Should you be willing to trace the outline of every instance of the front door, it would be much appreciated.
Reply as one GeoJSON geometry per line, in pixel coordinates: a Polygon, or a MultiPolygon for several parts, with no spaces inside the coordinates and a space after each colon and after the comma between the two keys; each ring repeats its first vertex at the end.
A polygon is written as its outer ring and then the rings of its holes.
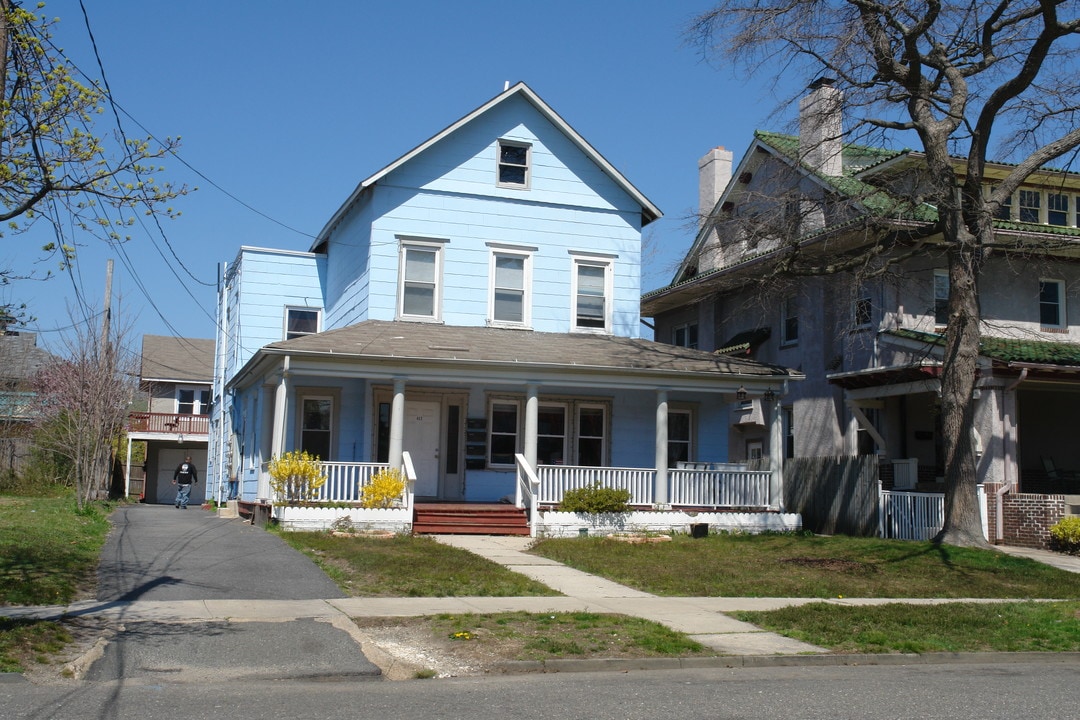
{"type": "Polygon", "coordinates": [[[440,482],[440,446],[439,448],[441,403],[430,401],[406,400],[403,450],[410,453],[417,476],[414,495],[424,497],[438,497],[440,482]]]}

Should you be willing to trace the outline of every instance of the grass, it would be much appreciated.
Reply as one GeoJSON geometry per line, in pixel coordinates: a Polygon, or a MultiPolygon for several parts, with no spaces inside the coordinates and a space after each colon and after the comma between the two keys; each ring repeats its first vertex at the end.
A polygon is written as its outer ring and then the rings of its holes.
{"type": "Polygon", "coordinates": [[[0,499],[0,604],[37,605],[64,604],[76,599],[81,589],[94,581],[99,555],[109,528],[108,520],[99,507],[91,505],[81,513],[77,511],[74,497],[70,495],[59,497],[33,497],[2,495],[0,499]]]}
{"type": "Polygon", "coordinates": [[[1080,652],[1080,601],[1058,602],[956,603],[928,606],[914,606],[897,603],[874,606],[838,606],[818,603],[766,612],[733,612],[735,617],[766,629],[841,653],[1021,652],[1080,652]]]}
{"type": "Polygon", "coordinates": [[[73,637],[64,626],[55,622],[0,618],[0,672],[23,672],[28,662],[49,663],[54,655],[59,653],[73,637]]]}
{"type": "Polygon", "coordinates": [[[845,537],[822,537],[786,534],[714,535],[700,540],[678,535],[668,543],[628,544],[601,538],[546,539],[534,545],[533,552],[571,566],[653,594],[665,596],[774,597],[834,598],[838,596],[884,598],[1080,598],[1080,574],[1065,572],[1030,560],[1006,555],[997,551],[933,545],[929,543],[845,537]]]}
{"type": "Polygon", "coordinates": [[[429,620],[433,630],[461,643],[496,644],[503,646],[503,656],[523,660],[541,660],[554,658],[666,656],[702,653],[705,649],[702,645],[660,624],[632,617],[585,612],[563,613],[536,613],[514,612],[484,615],[468,614],[435,616],[429,620]]]}
{"type": "Polygon", "coordinates": [[[359,537],[339,537],[317,532],[281,532],[282,539],[314,560],[345,592],[354,597],[440,597],[463,596],[513,597],[524,596],[552,596],[561,594],[544,585],[470,552],[438,543],[430,538],[401,535],[390,539],[359,537]]]}

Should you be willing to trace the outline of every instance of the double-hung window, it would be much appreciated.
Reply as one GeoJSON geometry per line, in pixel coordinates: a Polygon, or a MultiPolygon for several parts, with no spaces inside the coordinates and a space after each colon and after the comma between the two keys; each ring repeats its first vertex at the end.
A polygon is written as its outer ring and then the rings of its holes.
{"type": "Polygon", "coordinates": [[[498,145],[497,180],[498,186],[520,189],[528,189],[530,184],[531,147],[526,143],[501,140],[498,145]]]}
{"type": "Polygon", "coordinates": [[[209,414],[211,394],[210,389],[180,386],[176,390],[177,414],[186,415],[202,415],[209,414]]]}
{"type": "Polygon", "coordinates": [[[1070,202],[1070,196],[1063,193],[1047,193],[1047,220],[1048,224],[1058,226],[1068,226],[1070,218],[1069,206],[1070,202]]]}
{"type": "Polygon", "coordinates": [[[861,286],[857,290],[853,303],[852,312],[853,313],[852,320],[855,328],[864,328],[870,326],[872,321],[872,300],[868,288],[861,286]]]}
{"type": "Polygon", "coordinates": [[[488,461],[491,466],[511,466],[515,464],[514,454],[520,451],[519,440],[519,417],[520,403],[515,400],[500,400],[491,402],[489,411],[490,415],[490,424],[488,450],[489,454],[488,461]]]}
{"type": "Polygon", "coordinates": [[[573,297],[573,330],[589,332],[611,332],[612,299],[612,260],[604,258],[584,257],[575,257],[573,263],[572,293],[573,297]]]}
{"type": "Polygon", "coordinates": [[[1020,190],[1018,194],[1018,219],[1022,222],[1033,223],[1037,223],[1041,222],[1041,192],[1036,190],[1020,190]]]}
{"type": "Polygon", "coordinates": [[[678,467],[678,462],[685,462],[691,459],[693,451],[691,442],[692,436],[692,420],[691,411],[684,409],[670,409],[667,416],[668,436],[667,448],[668,452],[668,468],[678,467]]]}
{"type": "Polygon", "coordinates": [[[537,446],[537,464],[557,465],[570,464],[566,462],[568,421],[566,405],[540,405],[538,409],[537,446]]]}
{"type": "Polygon", "coordinates": [[[781,344],[786,345],[797,344],[799,335],[798,310],[797,298],[793,295],[787,297],[782,301],[781,314],[781,344]]]}
{"type": "Polygon", "coordinates": [[[676,346],[694,349],[698,347],[698,323],[687,323],[673,327],[672,344],[676,346]]]}
{"type": "Polygon", "coordinates": [[[400,247],[399,296],[398,301],[399,319],[441,320],[443,242],[435,241],[402,240],[400,247]]]}
{"type": "Polygon", "coordinates": [[[489,306],[488,319],[490,325],[528,327],[531,322],[531,253],[535,248],[524,250],[503,249],[492,245],[490,268],[489,306]]]}
{"type": "MultiPolygon", "coordinates": [[[[603,466],[607,463],[608,441],[608,406],[602,402],[586,401],[571,401],[555,402],[549,400],[538,402],[536,442],[538,465],[555,465],[603,466]]],[[[495,467],[515,465],[514,453],[522,451],[524,443],[524,420],[522,400],[514,398],[492,398],[489,403],[488,464],[495,467]]]]}
{"type": "Polygon", "coordinates": [[[950,286],[949,281],[948,271],[943,269],[935,269],[933,277],[933,283],[934,301],[933,308],[935,325],[940,327],[948,324],[948,303],[950,286]]]}
{"type": "Polygon", "coordinates": [[[1060,328],[1065,326],[1065,309],[1064,282],[1060,280],[1041,279],[1039,283],[1039,314],[1041,326],[1051,328],[1060,328]]]}
{"type": "Polygon", "coordinates": [[[320,328],[321,310],[316,308],[296,307],[287,307],[285,311],[285,339],[289,340],[306,335],[318,333],[320,328]]]}
{"type": "Polygon", "coordinates": [[[602,466],[606,464],[605,455],[607,443],[606,439],[607,435],[606,407],[602,405],[581,404],[577,405],[577,425],[576,432],[577,454],[576,461],[579,466],[602,466]]]}

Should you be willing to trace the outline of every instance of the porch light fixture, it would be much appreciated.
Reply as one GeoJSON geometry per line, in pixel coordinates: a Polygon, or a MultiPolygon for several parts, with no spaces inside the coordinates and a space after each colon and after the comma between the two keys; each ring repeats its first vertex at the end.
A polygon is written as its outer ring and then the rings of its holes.
{"type": "Polygon", "coordinates": [[[742,401],[747,400],[747,392],[744,386],[740,386],[736,392],[736,396],[737,400],[742,401]]]}
{"type": "Polygon", "coordinates": [[[776,394],[771,388],[766,390],[763,394],[763,400],[766,402],[771,402],[775,400],[776,394]]]}
{"type": "Polygon", "coordinates": [[[184,440],[184,438],[182,434],[181,433],[178,437],[178,444],[183,444],[184,440]]]}

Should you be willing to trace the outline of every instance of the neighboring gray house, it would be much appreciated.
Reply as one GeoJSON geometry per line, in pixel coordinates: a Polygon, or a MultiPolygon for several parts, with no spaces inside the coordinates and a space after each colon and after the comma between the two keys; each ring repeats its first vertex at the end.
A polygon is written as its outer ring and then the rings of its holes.
{"type": "Polygon", "coordinates": [[[145,503],[168,503],[173,501],[175,491],[171,483],[175,468],[189,454],[199,471],[199,481],[192,489],[191,502],[202,502],[206,493],[206,471],[209,417],[214,364],[214,340],[179,338],[168,336],[145,335],[143,339],[140,378],[140,388],[147,398],[147,411],[129,413],[128,446],[135,441],[145,441],[147,447],[145,468],[128,467],[128,494],[140,496],[145,503]]]}
{"type": "MultiPolygon", "coordinates": [[[[906,489],[934,489],[944,473],[938,407],[949,280],[932,206],[900,206],[889,189],[914,186],[926,159],[923,153],[842,144],[842,124],[835,98],[838,91],[827,82],[816,85],[800,105],[800,137],[759,131],[736,165],[732,153],[719,147],[701,159],[701,215],[705,220],[670,285],[644,295],[641,315],[654,318],[657,340],[795,368],[807,376],[781,399],[786,458],[877,454],[886,484],[906,489]],[[778,254],[780,233],[796,233],[803,252],[829,258],[861,248],[874,235],[865,229],[890,227],[890,259],[901,259],[891,277],[862,280],[846,273],[804,278],[760,292],[769,260],[778,254]]],[[[980,482],[998,483],[1003,493],[1032,492],[1079,493],[1080,484],[1068,470],[1080,470],[1080,443],[1076,442],[1075,408],[1080,395],[1080,270],[1075,261],[1080,235],[1080,174],[1047,170],[1034,173],[996,220],[996,233],[1007,238],[1026,237],[1035,245],[1052,237],[1057,247],[1034,254],[995,253],[985,256],[980,284],[984,323],[974,428],[980,482]]],[[[752,452],[763,430],[752,420],[756,408],[750,402],[743,417],[733,417],[728,443],[734,460],[752,452]]],[[[1009,166],[990,164],[986,177],[1004,177],[1009,166]]]]}
{"type": "Polygon", "coordinates": [[[33,380],[36,373],[53,358],[52,354],[38,347],[36,333],[5,331],[0,334],[0,473],[20,470],[30,455],[29,431],[35,418],[33,380]]]}

